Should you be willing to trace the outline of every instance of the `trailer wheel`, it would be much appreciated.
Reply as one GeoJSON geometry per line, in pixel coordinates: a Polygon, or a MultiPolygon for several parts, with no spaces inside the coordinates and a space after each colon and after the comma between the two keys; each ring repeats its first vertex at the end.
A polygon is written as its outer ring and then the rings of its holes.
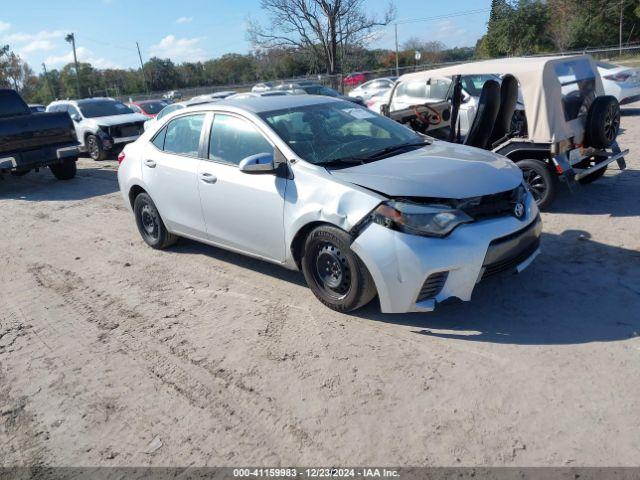
{"type": "Polygon", "coordinates": [[[76,159],[74,158],[64,159],[61,163],[49,165],[49,167],[53,175],[59,180],[69,180],[75,177],[77,170],[76,159]]]}
{"type": "Polygon", "coordinates": [[[552,202],[557,192],[558,186],[558,179],[544,161],[533,159],[525,159],[517,162],[518,167],[523,171],[523,177],[538,206],[541,210],[546,209],[552,202]]]}

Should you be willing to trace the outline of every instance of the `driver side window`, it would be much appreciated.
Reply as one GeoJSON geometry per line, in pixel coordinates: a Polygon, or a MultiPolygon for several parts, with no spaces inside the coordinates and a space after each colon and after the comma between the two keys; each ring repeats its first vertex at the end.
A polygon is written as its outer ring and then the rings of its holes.
{"type": "Polygon", "coordinates": [[[238,165],[245,158],[253,155],[265,153],[273,153],[274,148],[252,123],[248,121],[234,116],[222,114],[215,114],[210,138],[209,159],[217,162],[228,163],[234,165],[238,165]]]}

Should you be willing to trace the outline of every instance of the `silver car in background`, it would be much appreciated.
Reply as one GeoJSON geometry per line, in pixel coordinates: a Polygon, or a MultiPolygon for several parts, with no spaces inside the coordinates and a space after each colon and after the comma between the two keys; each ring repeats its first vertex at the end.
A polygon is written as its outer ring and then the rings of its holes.
{"type": "Polygon", "coordinates": [[[365,102],[372,97],[390,91],[398,77],[382,77],[364,83],[352,89],[348,94],[349,97],[355,98],[359,98],[365,102]]]}
{"type": "Polygon", "coordinates": [[[382,312],[432,311],[438,302],[453,297],[468,301],[477,282],[498,272],[524,270],[538,253],[541,223],[535,202],[524,186],[521,171],[508,159],[478,149],[437,141],[350,102],[320,96],[306,95],[235,99],[182,109],[164,118],[121,154],[118,180],[124,200],[133,213],[139,232],[146,243],[155,249],[167,248],[182,236],[269,261],[291,269],[301,269],[308,285],[320,301],[337,311],[350,311],[365,305],[378,295],[382,312]]]}

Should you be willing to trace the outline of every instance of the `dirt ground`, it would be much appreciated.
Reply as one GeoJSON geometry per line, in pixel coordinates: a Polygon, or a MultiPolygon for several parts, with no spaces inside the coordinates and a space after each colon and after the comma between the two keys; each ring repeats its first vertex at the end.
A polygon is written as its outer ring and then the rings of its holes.
{"type": "Polygon", "coordinates": [[[625,109],[621,145],[632,149],[625,172],[613,167],[603,179],[570,195],[564,188],[551,213],[544,213],[543,253],[524,274],[493,279],[478,286],[470,303],[442,306],[432,314],[382,315],[376,302],[354,315],[342,315],[324,308],[305,286],[301,274],[186,240],[165,252],[145,247],[117,190],[116,162],[81,161],[78,177],[71,182],[57,182],[48,171],[0,181],[0,466],[32,465],[83,466],[401,465],[571,465],[575,466],[638,465],[640,444],[640,106],[625,109]]]}

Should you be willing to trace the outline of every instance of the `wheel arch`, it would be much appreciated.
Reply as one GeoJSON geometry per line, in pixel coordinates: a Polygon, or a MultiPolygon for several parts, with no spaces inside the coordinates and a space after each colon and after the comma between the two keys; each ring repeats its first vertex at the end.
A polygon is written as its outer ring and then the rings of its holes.
{"type": "Polygon", "coordinates": [[[302,225],[294,235],[290,243],[289,247],[292,258],[299,271],[301,268],[302,250],[306,239],[310,232],[316,228],[322,226],[330,226],[338,228],[342,227],[326,221],[315,220],[302,225]]]}
{"type": "Polygon", "coordinates": [[[147,193],[147,191],[141,186],[137,184],[135,184],[130,187],[128,194],[128,198],[130,203],[131,208],[133,208],[135,200],[138,195],[142,193],[147,193]]]}

